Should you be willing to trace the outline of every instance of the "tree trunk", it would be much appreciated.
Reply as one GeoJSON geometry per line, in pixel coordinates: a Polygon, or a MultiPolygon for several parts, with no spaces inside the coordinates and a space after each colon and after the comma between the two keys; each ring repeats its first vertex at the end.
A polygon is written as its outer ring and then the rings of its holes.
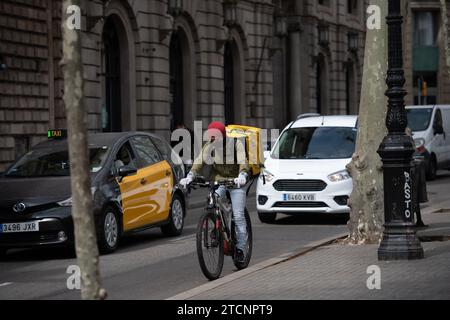
{"type": "MultiPolygon", "coordinates": [[[[81,281],[82,285],[81,292],[82,299],[87,300],[102,299],[106,297],[106,292],[100,287],[99,262],[99,257],[96,234],[92,212],[92,201],[89,156],[87,137],[86,115],[83,98],[83,76],[81,56],[81,30],[70,30],[64,18],[63,19],[63,58],[62,62],[64,79],[64,99],[66,110],[70,164],[71,170],[71,184],[73,205],[72,214],[74,225],[76,253],[81,273],[81,281]]],[[[67,17],[67,8],[72,5],[80,6],[80,0],[64,0],[62,17],[67,17]]]]}
{"type": "MultiPolygon", "coordinates": [[[[388,40],[387,25],[382,23],[382,29],[367,30],[359,119],[359,129],[355,153],[351,162],[347,167],[353,179],[353,191],[349,200],[349,205],[351,209],[350,220],[348,224],[350,234],[348,242],[355,244],[379,243],[382,235],[384,219],[384,203],[383,184],[382,163],[377,151],[387,131],[385,123],[387,110],[386,85],[385,81],[388,67],[388,40]]],[[[381,19],[386,18],[388,11],[388,0],[371,0],[369,4],[379,6],[381,10],[381,19]]]]}
{"type": "Polygon", "coordinates": [[[441,2],[441,7],[442,27],[442,36],[444,43],[445,61],[446,59],[447,70],[450,77],[450,48],[448,31],[449,25],[448,21],[447,8],[446,0],[440,0],[441,2]]]}

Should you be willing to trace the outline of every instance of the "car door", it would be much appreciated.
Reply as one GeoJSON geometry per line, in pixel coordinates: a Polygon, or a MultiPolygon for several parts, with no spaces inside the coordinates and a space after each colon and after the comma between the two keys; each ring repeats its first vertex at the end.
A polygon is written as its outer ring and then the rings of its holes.
{"type": "Polygon", "coordinates": [[[440,134],[436,133],[436,128],[440,126],[443,126],[443,121],[442,112],[440,108],[436,108],[435,114],[433,122],[433,132],[434,136],[433,145],[433,152],[435,153],[438,166],[438,168],[442,166],[445,162],[446,161],[446,157],[445,134],[440,134]]]}
{"type": "Polygon", "coordinates": [[[142,217],[145,224],[149,225],[164,221],[169,217],[170,204],[173,187],[173,178],[172,169],[169,163],[163,159],[161,155],[151,140],[149,136],[137,136],[132,138],[132,143],[138,158],[139,174],[143,179],[142,183],[145,200],[143,205],[145,209],[145,216],[142,217]]]}
{"type": "MultiPolygon", "coordinates": [[[[146,214],[144,205],[146,200],[142,183],[143,176],[141,172],[138,170],[137,174],[125,177],[122,179],[117,179],[120,189],[123,214],[123,229],[125,232],[144,226],[144,218],[146,214]]],[[[113,171],[117,172],[121,166],[130,166],[138,169],[138,160],[129,140],[121,146],[114,159],[113,167],[113,171]]]]}

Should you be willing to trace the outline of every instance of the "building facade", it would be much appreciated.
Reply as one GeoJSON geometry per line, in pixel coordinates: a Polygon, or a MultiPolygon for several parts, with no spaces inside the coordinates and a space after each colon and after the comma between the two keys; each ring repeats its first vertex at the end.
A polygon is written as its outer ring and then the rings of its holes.
{"type": "MultiPolygon", "coordinates": [[[[273,128],[273,81],[270,55],[274,6],[271,0],[254,1],[250,0],[192,0],[186,1],[150,0],[133,1],[129,0],[84,0],[81,5],[85,103],[87,108],[89,130],[99,132],[140,130],[154,132],[169,139],[171,130],[182,126],[192,128],[194,120],[204,120],[204,125],[213,119],[233,123],[240,123],[269,128],[273,128]]],[[[66,127],[63,99],[64,84],[60,61],[62,57],[62,41],[61,36],[62,0],[1,0],[0,5],[0,58],[2,66],[0,73],[0,171],[6,168],[15,158],[46,137],[47,129],[66,127]]]]}
{"type": "Polygon", "coordinates": [[[287,15],[287,32],[284,37],[275,35],[273,55],[274,85],[274,107],[277,111],[274,120],[278,127],[282,127],[302,113],[339,114],[356,114],[359,109],[359,101],[364,55],[367,1],[335,0],[325,0],[319,1],[308,0],[302,1],[284,0],[275,2],[287,15]]]}
{"type": "MultiPolygon", "coordinates": [[[[368,0],[88,0],[83,0],[81,8],[85,100],[89,130],[95,132],[142,130],[157,133],[169,140],[171,131],[179,127],[193,128],[193,121],[200,120],[205,125],[212,120],[282,129],[301,113],[342,114],[358,114],[363,64],[368,0]]],[[[0,172],[33,145],[46,138],[47,129],[66,127],[63,99],[64,82],[60,63],[62,56],[62,0],[0,0],[0,172]]],[[[408,104],[450,103],[450,80],[445,63],[445,54],[440,1],[436,0],[405,1],[405,72],[408,104]]]]}
{"type": "MultiPolygon", "coordinates": [[[[426,1],[426,0],[408,1],[405,14],[406,18],[405,29],[405,64],[406,88],[408,92],[406,99],[407,105],[450,104],[450,79],[448,67],[445,60],[446,55],[445,48],[445,36],[442,15],[442,8],[439,0],[426,1]]],[[[450,1],[446,1],[448,9],[450,8],[450,1]]],[[[448,10],[445,14],[450,18],[448,10]]]]}

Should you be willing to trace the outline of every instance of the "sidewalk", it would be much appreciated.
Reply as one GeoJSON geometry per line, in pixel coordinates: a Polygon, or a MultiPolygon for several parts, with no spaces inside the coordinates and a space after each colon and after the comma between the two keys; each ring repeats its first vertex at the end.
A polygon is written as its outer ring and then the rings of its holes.
{"type": "MultiPolygon", "coordinates": [[[[361,246],[350,246],[338,244],[326,245],[306,253],[296,252],[280,260],[274,259],[269,260],[266,265],[241,271],[176,296],[170,299],[217,300],[303,300],[330,299],[334,300],[349,299],[414,299],[450,299],[450,241],[422,242],[426,259],[417,261],[381,262],[377,259],[377,245],[361,246]],[[367,281],[372,274],[367,274],[367,267],[376,265],[381,269],[381,290],[368,290],[367,281]]],[[[429,205],[422,210],[423,221],[431,227],[419,232],[419,236],[429,241],[437,238],[450,240],[450,200],[429,205]]]]}

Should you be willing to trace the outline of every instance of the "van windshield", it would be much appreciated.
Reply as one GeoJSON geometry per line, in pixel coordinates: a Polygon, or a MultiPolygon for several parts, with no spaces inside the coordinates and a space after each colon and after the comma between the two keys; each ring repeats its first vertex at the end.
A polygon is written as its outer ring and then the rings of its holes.
{"type": "Polygon", "coordinates": [[[414,132],[424,131],[427,130],[430,125],[433,109],[429,108],[420,108],[418,109],[407,109],[408,127],[414,132]]]}
{"type": "Polygon", "coordinates": [[[351,158],[355,150],[355,146],[357,133],[357,129],[348,127],[312,127],[310,128],[298,128],[290,129],[283,133],[272,154],[272,157],[278,159],[317,159],[321,160],[330,159],[346,159],[351,158]]]}

